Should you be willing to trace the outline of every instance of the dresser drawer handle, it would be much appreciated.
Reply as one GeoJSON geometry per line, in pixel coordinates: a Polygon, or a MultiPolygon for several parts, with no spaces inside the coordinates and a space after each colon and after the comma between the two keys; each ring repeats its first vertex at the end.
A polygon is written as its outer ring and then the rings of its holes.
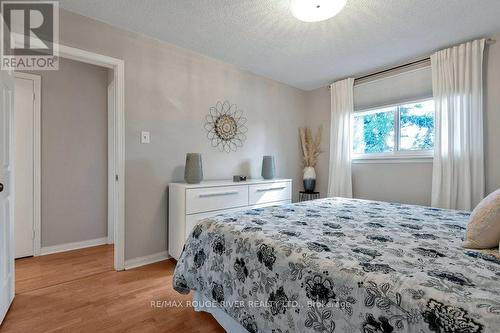
{"type": "Polygon", "coordinates": [[[234,195],[240,193],[237,191],[232,191],[228,192],[220,192],[208,193],[200,194],[199,197],[201,198],[206,197],[223,196],[230,195],[234,195]]]}
{"type": "Polygon", "coordinates": [[[282,190],[286,188],[287,187],[271,187],[273,188],[257,189],[257,192],[265,192],[269,191],[282,190]]]}

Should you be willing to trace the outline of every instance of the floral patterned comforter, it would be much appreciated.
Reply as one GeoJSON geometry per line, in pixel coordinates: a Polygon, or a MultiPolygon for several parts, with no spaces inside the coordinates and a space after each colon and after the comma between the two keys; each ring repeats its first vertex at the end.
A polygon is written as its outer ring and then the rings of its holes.
{"type": "Polygon", "coordinates": [[[352,199],[330,198],[319,200],[228,214],[204,220],[197,224],[188,239],[175,271],[174,288],[183,294],[195,289],[212,300],[250,332],[451,332],[500,332],[500,259],[490,255],[464,249],[461,244],[470,213],[415,206],[352,199]]]}

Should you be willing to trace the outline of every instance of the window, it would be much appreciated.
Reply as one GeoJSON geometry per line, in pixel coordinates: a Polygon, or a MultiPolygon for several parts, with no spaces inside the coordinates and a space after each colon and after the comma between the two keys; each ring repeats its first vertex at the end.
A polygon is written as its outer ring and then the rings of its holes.
{"type": "Polygon", "coordinates": [[[434,100],[425,100],[418,102],[380,108],[367,111],[353,113],[351,122],[352,144],[353,159],[373,158],[408,157],[414,157],[431,156],[434,144],[434,100]]]}

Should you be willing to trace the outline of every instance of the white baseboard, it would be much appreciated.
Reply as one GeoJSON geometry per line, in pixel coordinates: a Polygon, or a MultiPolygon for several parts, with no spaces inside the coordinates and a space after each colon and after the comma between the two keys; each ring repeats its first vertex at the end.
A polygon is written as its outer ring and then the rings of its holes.
{"type": "Polygon", "coordinates": [[[107,244],[108,238],[104,236],[104,238],[93,239],[79,242],[75,242],[57,245],[53,246],[43,247],[40,250],[40,255],[44,255],[62,252],[79,249],[95,246],[107,244]]]}
{"type": "Polygon", "coordinates": [[[146,265],[154,263],[165,260],[170,258],[167,251],[164,251],[150,255],[136,258],[127,260],[125,262],[125,270],[126,270],[146,265]]]}

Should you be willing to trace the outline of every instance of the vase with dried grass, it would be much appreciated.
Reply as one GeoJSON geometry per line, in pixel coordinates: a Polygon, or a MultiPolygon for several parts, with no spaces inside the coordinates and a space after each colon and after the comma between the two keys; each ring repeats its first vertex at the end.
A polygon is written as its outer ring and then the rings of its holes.
{"type": "Polygon", "coordinates": [[[299,133],[303,155],[304,168],[303,173],[303,183],[305,192],[309,193],[314,191],[316,184],[316,175],[315,168],[317,161],[318,156],[322,153],[320,148],[322,132],[322,126],[320,126],[314,140],[311,131],[309,128],[299,128],[299,133]]]}

